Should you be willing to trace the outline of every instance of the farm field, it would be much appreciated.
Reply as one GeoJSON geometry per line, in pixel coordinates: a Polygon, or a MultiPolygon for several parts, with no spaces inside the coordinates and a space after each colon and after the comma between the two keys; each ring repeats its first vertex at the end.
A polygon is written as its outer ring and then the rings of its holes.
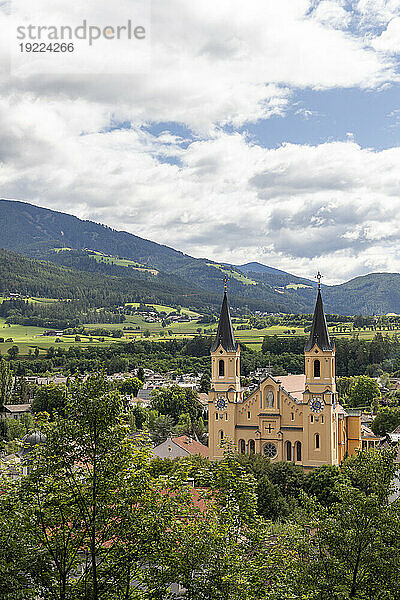
{"type": "Polygon", "coordinates": [[[88,336],[81,336],[81,342],[75,342],[75,336],[62,336],[60,342],[56,342],[56,337],[52,336],[47,337],[43,337],[44,328],[9,324],[5,324],[5,319],[0,318],[0,338],[9,339],[13,341],[0,343],[0,354],[6,354],[9,348],[16,345],[19,349],[19,354],[25,356],[29,355],[30,350],[32,353],[37,346],[40,355],[45,354],[50,347],[59,345],[64,348],[72,345],[77,346],[86,347],[92,345],[107,344],[114,343],[119,340],[112,338],[104,338],[104,342],[100,342],[99,340],[94,338],[91,343],[88,336]]]}
{"type": "MultiPolygon", "coordinates": [[[[13,340],[0,342],[0,354],[5,354],[14,345],[18,346],[20,355],[27,356],[38,347],[40,355],[44,355],[51,346],[65,348],[72,346],[86,347],[98,345],[109,345],[114,343],[139,339],[144,339],[157,341],[190,338],[200,334],[208,336],[214,335],[217,327],[217,323],[199,323],[200,314],[183,307],[180,312],[196,320],[188,322],[176,322],[163,327],[161,322],[146,322],[143,315],[126,315],[124,323],[89,323],[84,325],[86,330],[94,330],[101,329],[109,332],[109,335],[87,335],[79,334],[79,341],[75,340],[75,335],[49,336],[42,336],[46,328],[5,324],[5,319],[0,318],[0,338],[13,340]],[[122,330],[123,336],[118,338],[113,336],[116,330],[122,330]]],[[[246,325],[246,319],[242,318],[233,323],[236,338],[239,343],[245,344],[255,350],[260,350],[264,336],[290,337],[307,335],[302,327],[283,325],[275,325],[260,329],[252,328],[248,322],[249,329],[242,328],[246,325]]],[[[349,337],[355,333],[362,339],[371,340],[375,335],[377,331],[365,330],[352,330],[350,323],[329,328],[333,338],[349,337]]],[[[146,305],[153,308],[158,312],[169,314],[175,311],[173,307],[162,305],[146,305]]],[[[41,298],[31,297],[28,302],[51,304],[57,300],[50,298],[41,298]]],[[[387,331],[383,329],[382,334],[400,335],[400,329],[387,331]]],[[[127,303],[126,306],[138,307],[139,303],[127,303]]],[[[0,297],[0,302],[4,299],[0,297]]]]}

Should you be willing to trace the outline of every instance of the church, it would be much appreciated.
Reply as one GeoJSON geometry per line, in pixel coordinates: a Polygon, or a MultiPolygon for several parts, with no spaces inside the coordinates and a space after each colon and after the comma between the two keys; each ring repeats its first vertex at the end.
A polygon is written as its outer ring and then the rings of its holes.
{"type": "Polygon", "coordinates": [[[229,442],[238,453],[257,453],[276,461],[291,461],[308,470],[325,464],[338,465],[346,455],[352,455],[361,445],[361,415],[359,411],[347,411],[338,403],[335,380],[335,345],[331,342],[324,312],[319,282],[311,332],[304,349],[305,361],[305,374],[274,377],[269,375],[245,399],[240,384],[240,346],[236,343],[229,310],[226,289],[224,295],[216,337],[211,348],[212,375],[208,406],[209,422],[209,459],[217,460],[223,457],[224,443],[229,442]]]}

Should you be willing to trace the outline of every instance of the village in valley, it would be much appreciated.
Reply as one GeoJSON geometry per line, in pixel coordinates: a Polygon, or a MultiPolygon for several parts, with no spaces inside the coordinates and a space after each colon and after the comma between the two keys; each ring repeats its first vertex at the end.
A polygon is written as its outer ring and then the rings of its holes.
{"type": "Polygon", "coordinates": [[[97,0],[93,2],[58,0],[0,1],[0,187],[0,600],[400,600],[400,0],[97,0]]]}

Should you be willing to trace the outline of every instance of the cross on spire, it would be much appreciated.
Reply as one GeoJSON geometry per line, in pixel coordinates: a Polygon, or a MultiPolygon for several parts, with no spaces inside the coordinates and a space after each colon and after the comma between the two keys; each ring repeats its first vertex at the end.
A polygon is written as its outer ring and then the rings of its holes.
{"type": "Polygon", "coordinates": [[[318,288],[320,291],[321,287],[321,278],[323,277],[320,272],[319,270],[317,274],[315,277],[318,281],[318,288]]]}
{"type": "Polygon", "coordinates": [[[224,293],[228,292],[227,291],[227,287],[228,279],[227,275],[225,275],[223,280],[224,284],[224,293]]]}

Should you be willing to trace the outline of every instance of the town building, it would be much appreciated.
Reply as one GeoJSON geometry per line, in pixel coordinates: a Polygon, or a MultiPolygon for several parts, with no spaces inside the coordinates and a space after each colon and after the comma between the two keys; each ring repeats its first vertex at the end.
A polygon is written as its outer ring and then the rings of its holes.
{"type": "Polygon", "coordinates": [[[162,443],[152,449],[152,453],[159,458],[168,458],[172,459],[198,455],[208,458],[208,448],[206,446],[190,436],[182,435],[183,436],[174,437],[170,436],[162,443]]]}
{"type": "Polygon", "coordinates": [[[216,337],[211,348],[212,375],[209,396],[209,456],[211,460],[219,460],[223,455],[225,446],[230,443],[238,453],[259,453],[274,461],[290,461],[309,469],[326,464],[338,465],[346,455],[351,455],[361,447],[361,412],[345,410],[338,402],[335,379],[335,345],[331,342],[324,312],[321,291],[319,284],[311,331],[304,350],[305,374],[276,377],[268,374],[246,398],[240,383],[240,347],[235,340],[227,299],[226,285],[216,337]]]}
{"type": "Polygon", "coordinates": [[[26,414],[31,414],[31,404],[28,403],[24,404],[7,404],[0,408],[0,419],[9,419],[7,418],[19,419],[26,414]]]}

